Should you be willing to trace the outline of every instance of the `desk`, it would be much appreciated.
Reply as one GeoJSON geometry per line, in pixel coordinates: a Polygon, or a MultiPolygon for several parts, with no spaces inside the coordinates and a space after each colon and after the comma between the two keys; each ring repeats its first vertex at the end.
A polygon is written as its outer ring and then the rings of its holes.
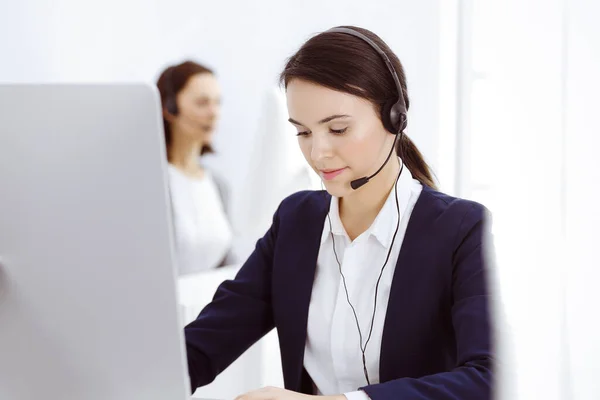
{"type": "MultiPolygon", "coordinates": [[[[197,389],[192,398],[193,400],[200,399],[208,400],[213,399],[233,399],[242,394],[263,387],[262,366],[264,364],[262,350],[263,346],[260,341],[250,348],[225,370],[210,384],[197,389]]],[[[178,295],[182,322],[184,326],[195,319],[200,312],[212,299],[217,288],[224,280],[233,279],[242,265],[233,265],[182,276],[178,280],[178,295]]]]}

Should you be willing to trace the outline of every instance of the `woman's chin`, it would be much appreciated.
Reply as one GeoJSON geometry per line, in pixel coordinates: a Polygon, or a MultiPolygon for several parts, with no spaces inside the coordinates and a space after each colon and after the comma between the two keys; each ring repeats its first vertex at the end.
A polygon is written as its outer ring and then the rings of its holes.
{"type": "Polygon", "coordinates": [[[352,192],[352,189],[348,181],[330,181],[332,182],[323,181],[325,190],[332,196],[340,198],[345,196],[352,192]]]}

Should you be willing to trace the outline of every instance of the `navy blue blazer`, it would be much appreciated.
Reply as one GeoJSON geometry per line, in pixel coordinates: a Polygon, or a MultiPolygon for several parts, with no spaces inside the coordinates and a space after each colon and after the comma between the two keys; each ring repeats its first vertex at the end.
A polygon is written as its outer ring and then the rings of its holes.
{"type": "MultiPolygon", "coordinates": [[[[490,291],[482,246],[488,226],[485,207],[477,203],[451,197],[424,186],[410,218],[393,277],[382,338],[380,361],[380,383],[360,388],[373,400],[490,399],[492,390],[493,350],[491,339],[490,291]]],[[[321,236],[331,197],[325,191],[303,191],[286,198],[275,213],[271,227],[257,243],[255,249],[234,279],[223,282],[217,290],[213,300],[185,330],[188,365],[192,389],[208,384],[247,349],[272,329],[277,328],[279,338],[285,389],[312,394],[312,381],[303,366],[308,311],[321,236]]]]}

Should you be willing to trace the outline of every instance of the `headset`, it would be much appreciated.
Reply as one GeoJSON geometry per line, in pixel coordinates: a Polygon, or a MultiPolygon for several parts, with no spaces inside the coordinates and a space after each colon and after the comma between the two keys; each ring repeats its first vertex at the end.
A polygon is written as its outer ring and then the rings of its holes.
{"type": "Polygon", "coordinates": [[[176,96],[174,92],[174,88],[173,75],[175,67],[169,67],[165,73],[164,77],[166,93],[166,97],[164,101],[164,106],[167,111],[173,116],[178,114],[178,108],[176,100],[176,96]]]}
{"type": "MultiPolygon", "coordinates": [[[[394,150],[399,136],[400,136],[400,141],[407,124],[407,110],[401,85],[396,71],[387,54],[372,40],[360,32],[349,28],[338,27],[328,30],[327,33],[342,33],[351,35],[361,39],[372,47],[383,59],[394,80],[397,90],[398,98],[386,102],[382,108],[381,119],[386,130],[395,135],[394,142],[390,151],[385,161],[381,166],[374,174],[351,181],[351,187],[355,190],[367,183],[372,178],[378,174],[388,162],[394,150]]],[[[377,297],[379,284],[388,261],[399,229],[400,215],[397,191],[398,181],[402,173],[404,166],[403,161],[401,167],[395,182],[394,189],[397,212],[397,222],[395,231],[384,263],[382,267],[375,287],[374,306],[373,314],[371,320],[369,333],[366,341],[363,346],[363,336],[360,327],[355,309],[350,300],[346,282],[336,250],[335,243],[330,216],[327,214],[332,242],[333,250],[342,280],[346,296],[347,301],[352,310],[355,320],[359,335],[361,354],[362,352],[363,371],[368,385],[371,385],[366,364],[366,357],[365,353],[372,334],[377,305],[377,297]]]]}
{"type": "MultiPolygon", "coordinates": [[[[164,73],[164,83],[165,97],[163,101],[163,107],[171,116],[175,116],[179,114],[179,108],[177,102],[177,95],[174,84],[174,79],[173,75],[176,68],[176,66],[170,66],[164,73]]],[[[194,121],[188,116],[183,115],[179,117],[197,129],[201,129],[205,130],[208,129],[206,125],[202,125],[195,121],[194,121]]]]}
{"type": "Polygon", "coordinates": [[[384,104],[381,111],[381,119],[384,126],[388,131],[396,136],[393,146],[387,158],[380,168],[373,174],[367,177],[363,177],[352,181],[351,186],[354,190],[358,189],[379,173],[388,162],[393,152],[399,134],[402,135],[407,125],[407,109],[404,97],[404,93],[397,73],[388,55],[371,39],[362,33],[350,28],[340,27],[329,29],[326,33],[342,33],[351,35],[362,40],[371,46],[379,55],[383,60],[387,67],[394,81],[398,95],[398,99],[392,99],[384,104]]]}

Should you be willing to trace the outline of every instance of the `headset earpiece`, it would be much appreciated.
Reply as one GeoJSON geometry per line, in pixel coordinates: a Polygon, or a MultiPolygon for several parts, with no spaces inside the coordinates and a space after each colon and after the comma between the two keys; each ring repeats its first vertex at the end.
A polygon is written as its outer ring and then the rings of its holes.
{"type": "Polygon", "coordinates": [[[165,101],[165,108],[168,113],[174,116],[178,114],[178,109],[176,101],[174,97],[170,94],[169,95],[165,101]]]}
{"type": "Polygon", "coordinates": [[[177,106],[175,89],[173,79],[173,75],[174,67],[169,67],[165,73],[164,77],[165,81],[166,92],[167,92],[164,106],[167,112],[173,116],[178,115],[178,106],[177,106]]]}
{"type": "Polygon", "coordinates": [[[381,113],[381,119],[384,126],[389,132],[393,134],[397,134],[405,129],[407,124],[407,120],[403,102],[399,101],[390,100],[383,105],[381,113]]]}

